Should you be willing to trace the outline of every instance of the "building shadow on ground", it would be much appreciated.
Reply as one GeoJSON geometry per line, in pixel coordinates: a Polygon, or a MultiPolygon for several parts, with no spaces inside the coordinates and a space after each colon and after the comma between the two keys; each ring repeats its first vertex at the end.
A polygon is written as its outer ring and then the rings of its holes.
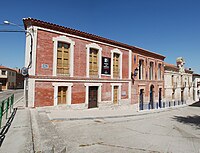
{"type": "MultiPolygon", "coordinates": [[[[186,124],[193,126],[194,126],[198,129],[200,129],[200,116],[196,115],[192,116],[185,116],[187,117],[183,116],[174,116],[173,119],[181,123],[186,124]]],[[[200,107],[200,101],[198,101],[194,103],[188,106],[192,107],[200,107]]]]}
{"type": "Polygon", "coordinates": [[[200,101],[198,101],[194,103],[188,106],[195,107],[200,107],[200,101]]]}
{"type": "Polygon", "coordinates": [[[8,131],[14,118],[17,111],[17,107],[16,109],[15,107],[11,115],[8,119],[5,125],[6,126],[3,126],[0,132],[0,148],[5,138],[6,134],[8,131]]]}
{"type": "Polygon", "coordinates": [[[187,124],[193,126],[194,126],[198,129],[200,129],[200,116],[196,115],[194,116],[186,116],[188,117],[180,116],[174,116],[173,119],[181,123],[187,124]]]}

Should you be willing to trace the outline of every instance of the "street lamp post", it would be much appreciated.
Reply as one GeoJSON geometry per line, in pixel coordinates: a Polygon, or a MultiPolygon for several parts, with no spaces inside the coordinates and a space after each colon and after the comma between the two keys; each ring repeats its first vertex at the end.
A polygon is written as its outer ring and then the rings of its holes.
{"type": "Polygon", "coordinates": [[[27,67],[23,67],[22,70],[22,74],[25,78],[25,99],[26,103],[25,104],[27,108],[28,106],[28,75],[29,77],[28,71],[31,67],[32,63],[32,56],[33,40],[33,36],[31,32],[27,30],[26,30],[20,26],[14,23],[8,21],[4,21],[4,24],[11,25],[13,25],[23,30],[21,31],[24,32],[26,34],[28,33],[29,34],[31,39],[30,50],[30,59],[29,63],[27,67]]]}

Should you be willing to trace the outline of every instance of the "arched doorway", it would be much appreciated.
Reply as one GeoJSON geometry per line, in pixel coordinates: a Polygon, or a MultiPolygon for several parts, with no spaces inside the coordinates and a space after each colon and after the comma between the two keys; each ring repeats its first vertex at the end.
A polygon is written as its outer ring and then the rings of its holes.
{"type": "Polygon", "coordinates": [[[153,109],[154,107],[154,86],[152,84],[150,87],[150,108],[153,109]]]}
{"type": "Polygon", "coordinates": [[[144,89],[140,89],[140,103],[139,104],[140,110],[143,110],[144,100],[144,89]]]}
{"type": "Polygon", "coordinates": [[[184,100],[184,89],[182,89],[181,92],[181,101],[183,104],[184,100]]]}
{"type": "Polygon", "coordinates": [[[159,88],[159,105],[160,109],[162,106],[161,101],[162,103],[162,88],[159,88]]]}

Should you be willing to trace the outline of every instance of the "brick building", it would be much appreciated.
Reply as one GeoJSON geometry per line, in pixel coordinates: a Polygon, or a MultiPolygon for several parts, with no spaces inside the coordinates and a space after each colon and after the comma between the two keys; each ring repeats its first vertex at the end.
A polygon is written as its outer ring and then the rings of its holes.
{"type": "Polygon", "coordinates": [[[28,96],[29,106],[35,107],[65,105],[70,107],[85,108],[101,107],[110,106],[135,104],[137,110],[140,101],[145,104],[151,101],[152,109],[154,102],[158,102],[163,94],[163,79],[164,71],[163,64],[164,56],[136,47],[125,44],[87,33],[61,26],[31,18],[25,18],[24,23],[25,29],[29,31],[32,35],[33,39],[32,57],[30,53],[30,43],[31,37],[27,32],[26,43],[26,49],[25,62],[26,66],[30,63],[29,59],[32,58],[32,64],[29,70],[28,87],[28,96]],[[137,74],[137,69],[139,73],[137,74]]]}

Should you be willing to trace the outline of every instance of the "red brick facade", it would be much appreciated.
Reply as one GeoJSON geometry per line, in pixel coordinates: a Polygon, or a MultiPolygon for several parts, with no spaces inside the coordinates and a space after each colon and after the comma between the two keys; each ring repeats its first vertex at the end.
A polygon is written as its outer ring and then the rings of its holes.
{"type": "MultiPolygon", "coordinates": [[[[133,77],[131,80],[131,71],[133,74],[138,65],[139,59],[143,58],[145,62],[144,67],[144,75],[146,76],[149,70],[149,63],[151,60],[154,64],[154,73],[157,73],[157,66],[159,62],[162,66],[162,76],[164,73],[163,64],[164,56],[149,52],[139,48],[120,43],[97,36],[74,30],[73,29],[63,28],[56,25],[33,19],[25,19],[25,28],[28,28],[26,22],[30,20],[29,25],[32,21],[32,26],[37,26],[37,36],[35,46],[35,57],[32,58],[36,60],[30,79],[34,80],[34,83],[32,91],[34,92],[33,99],[33,103],[34,107],[49,106],[53,106],[58,104],[57,102],[58,90],[59,86],[67,86],[67,102],[70,106],[77,105],[82,105],[87,108],[89,99],[90,87],[97,86],[98,92],[98,106],[106,104],[117,105],[113,103],[114,99],[114,94],[118,94],[118,100],[117,104],[123,105],[124,104],[139,104],[139,93],[141,88],[144,88],[145,96],[145,100],[148,101],[149,91],[151,85],[154,85],[154,99],[158,100],[158,92],[159,88],[163,88],[163,79],[158,80],[156,74],[152,81],[145,77],[143,80],[138,80],[138,76],[134,76],[134,84],[133,81],[133,77]],[[101,48],[101,57],[98,58],[106,57],[112,60],[113,52],[114,51],[120,52],[120,70],[121,78],[116,79],[112,78],[112,74],[108,75],[101,74],[101,76],[96,78],[88,77],[87,74],[87,65],[89,61],[87,59],[88,56],[87,45],[94,44],[101,48]],[[63,37],[75,43],[73,53],[73,76],[64,76],[54,75],[54,70],[56,66],[54,63],[55,57],[54,38],[63,37]],[[113,92],[116,86],[118,92],[113,92]],[[48,66],[45,69],[43,66],[44,64],[48,66]]],[[[111,63],[109,67],[113,67],[111,63]]]]}

